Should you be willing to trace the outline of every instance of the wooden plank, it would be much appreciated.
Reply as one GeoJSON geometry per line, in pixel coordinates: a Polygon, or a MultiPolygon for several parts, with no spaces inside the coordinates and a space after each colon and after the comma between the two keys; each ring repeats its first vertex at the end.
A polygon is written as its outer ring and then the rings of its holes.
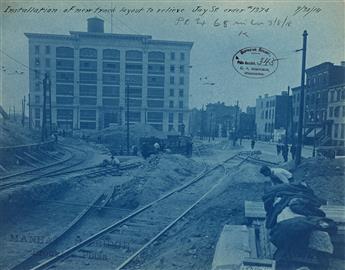
{"type": "MultiPolygon", "coordinates": [[[[252,219],[265,219],[266,214],[264,208],[263,202],[247,201],[245,201],[245,217],[252,219]]],[[[345,223],[345,206],[339,205],[325,205],[320,208],[322,209],[325,213],[327,217],[334,220],[335,222],[340,223],[345,223]]]]}
{"type": "Polygon", "coordinates": [[[276,268],[276,262],[273,260],[265,259],[261,259],[245,258],[241,266],[240,270],[275,270],[276,268]]]}
{"type": "Polygon", "coordinates": [[[217,243],[212,265],[212,270],[229,269],[238,269],[241,264],[243,259],[250,256],[249,243],[249,232],[247,227],[243,225],[225,225],[217,243]]]}

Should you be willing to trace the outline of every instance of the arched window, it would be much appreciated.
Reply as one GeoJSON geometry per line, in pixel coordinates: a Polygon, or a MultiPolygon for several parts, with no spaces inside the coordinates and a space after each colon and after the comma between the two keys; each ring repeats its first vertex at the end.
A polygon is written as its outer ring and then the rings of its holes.
{"type": "Polygon", "coordinates": [[[57,47],[56,50],[56,57],[59,58],[74,58],[74,52],[73,48],[65,47],[57,47]]]}
{"type": "Polygon", "coordinates": [[[81,49],[80,50],[80,58],[85,59],[97,59],[97,50],[92,48],[83,48],[81,49]]]}
{"type": "Polygon", "coordinates": [[[143,59],[143,53],[141,51],[131,50],[130,51],[126,51],[126,60],[129,61],[142,61],[143,59]]]}
{"type": "Polygon", "coordinates": [[[103,52],[103,59],[106,60],[120,60],[120,51],[115,49],[104,49],[103,52]]]}
{"type": "Polygon", "coordinates": [[[165,58],[165,54],[163,52],[155,51],[153,52],[149,52],[148,57],[148,61],[151,62],[164,62],[165,58]]]}

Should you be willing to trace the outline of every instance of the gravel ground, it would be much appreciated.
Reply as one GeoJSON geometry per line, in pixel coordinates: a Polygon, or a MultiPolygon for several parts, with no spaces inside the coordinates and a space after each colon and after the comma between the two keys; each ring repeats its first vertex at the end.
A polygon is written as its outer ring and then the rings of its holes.
{"type": "MultiPolygon", "coordinates": [[[[194,209],[165,235],[150,248],[137,258],[137,263],[144,269],[210,269],[217,240],[225,224],[244,224],[244,200],[261,200],[267,179],[259,174],[259,165],[245,163],[236,171],[228,169],[229,174],[225,181],[212,192],[199,206],[194,209]]],[[[54,196],[54,200],[85,203],[92,201],[101,191],[114,184],[116,185],[112,206],[120,208],[134,209],[151,201],[167,191],[179,185],[198,174],[204,169],[205,165],[210,166],[227,158],[237,152],[249,149],[239,146],[233,147],[226,141],[215,141],[209,146],[199,141],[200,151],[195,151],[193,158],[189,159],[179,155],[164,155],[154,156],[143,162],[143,166],[126,173],[121,177],[107,177],[84,181],[70,183],[54,196]]],[[[55,231],[62,228],[81,211],[80,207],[62,206],[52,202],[42,203],[29,208],[13,213],[13,219],[6,222],[0,222],[0,241],[8,240],[9,235],[21,232],[23,236],[32,235],[50,236],[49,232],[55,231]]],[[[307,181],[318,195],[335,204],[344,204],[344,164],[340,161],[334,161],[307,159],[294,173],[295,179],[307,181]]],[[[15,254],[25,254],[31,249],[42,244],[34,241],[25,244],[11,241],[9,251],[15,254]]],[[[109,153],[101,147],[94,151],[90,163],[98,162],[103,156],[109,153]]],[[[262,159],[268,154],[263,154],[262,159]]]]}

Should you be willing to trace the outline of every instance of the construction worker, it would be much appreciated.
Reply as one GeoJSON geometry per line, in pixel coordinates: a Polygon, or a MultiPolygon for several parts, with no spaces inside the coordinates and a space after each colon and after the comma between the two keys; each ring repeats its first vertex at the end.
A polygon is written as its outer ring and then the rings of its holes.
{"type": "Polygon", "coordinates": [[[270,178],[273,184],[288,184],[292,182],[293,180],[293,175],[288,171],[284,169],[280,168],[270,168],[267,166],[262,166],[260,170],[260,173],[267,177],[271,177],[270,178]]]}

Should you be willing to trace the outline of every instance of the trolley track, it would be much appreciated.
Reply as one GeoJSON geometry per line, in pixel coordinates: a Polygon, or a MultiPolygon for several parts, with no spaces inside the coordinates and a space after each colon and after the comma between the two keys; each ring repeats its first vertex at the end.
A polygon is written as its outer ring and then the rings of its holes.
{"type": "MultiPolygon", "coordinates": [[[[61,246],[63,250],[55,257],[42,261],[41,257],[39,261],[32,256],[26,260],[25,264],[21,264],[22,268],[15,267],[14,269],[41,269],[46,269],[54,265],[59,269],[69,269],[67,265],[80,265],[80,260],[92,260],[97,262],[97,258],[111,268],[115,266],[120,266],[125,262],[129,263],[132,260],[144,249],[150,245],[170,228],[205,198],[218,184],[223,177],[225,172],[224,165],[230,162],[236,162],[230,167],[235,168],[244,163],[247,159],[241,159],[237,153],[225,161],[202,173],[185,184],[165,194],[158,199],[130,213],[125,211],[120,214],[117,221],[109,226],[95,233],[78,244],[66,248],[66,244],[61,246]],[[131,243],[130,247],[116,247],[104,244],[100,248],[97,242],[106,243],[120,243],[126,240],[130,239],[131,243]],[[180,205],[175,205],[177,200],[180,205]],[[61,259],[66,261],[61,264],[61,259]],[[105,261],[99,258],[107,258],[105,261]]],[[[59,249],[58,242],[53,248],[54,251],[59,249]]]]}
{"type": "Polygon", "coordinates": [[[49,177],[49,176],[57,173],[62,172],[70,168],[77,166],[81,164],[85,161],[87,156],[87,152],[83,149],[73,148],[79,151],[78,155],[65,147],[66,151],[70,153],[70,157],[65,159],[61,161],[57,164],[55,166],[64,164],[70,161],[74,161],[60,168],[52,168],[53,166],[48,166],[41,168],[43,169],[23,173],[19,175],[11,176],[11,178],[15,178],[17,180],[12,181],[8,179],[0,184],[0,191],[16,186],[30,183],[38,180],[43,177],[49,177]],[[41,171],[41,173],[37,174],[38,171],[41,171]]]}

